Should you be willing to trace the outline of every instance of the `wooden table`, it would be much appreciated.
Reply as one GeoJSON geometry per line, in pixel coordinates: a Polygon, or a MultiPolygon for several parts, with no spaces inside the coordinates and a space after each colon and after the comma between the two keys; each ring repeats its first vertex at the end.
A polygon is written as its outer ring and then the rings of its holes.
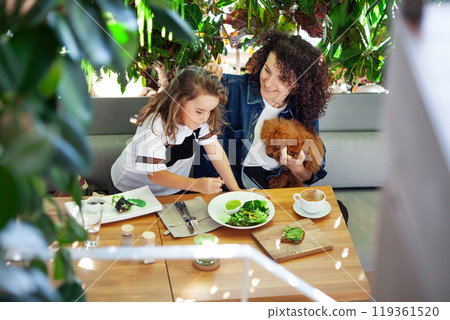
{"type": "MultiPolygon", "coordinates": [[[[94,262],[94,271],[77,267],[77,275],[86,283],[88,301],[234,301],[240,299],[243,276],[243,264],[242,260],[222,259],[220,268],[213,271],[201,271],[192,266],[192,261],[184,260],[176,260],[158,261],[154,264],[146,265],[139,261],[123,261],[115,263],[94,262]],[[104,272],[99,281],[94,280],[104,272]]],[[[333,243],[334,247],[332,250],[284,262],[281,265],[310,284],[319,289],[338,301],[350,301],[371,300],[369,284],[346,226],[331,187],[317,187],[325,192],[332,209],[330,214],[314,221],[333,243]]],[[[308,299],[279,279],[254,263],[250,263],[249,272],[249,301],[307,301],[308,299]]],[[[288,223],[301,219],[292,208],[293,203],[292,196],[295,192],[300,192],[303,188],[265,190],[276,209],[274,218],[262,228],[288,223]]],[[[175,239],[170,235],[164,236],[165,227],[161,220],[157,220],[156,213],[126,221],[135,226],[135,235],[139,235],[148,228],[157,234],[157,245],[193,245],[193,237],[175,239]]],[[[220,244],[249,244],[261,251],[262,250],[251,237],[252,230],[240,230],[221,227],[211,232],[220,238],[220,244]]],[[[124,221],[102,225],[100,239],[100,246],[119,245],[119,231],[124,221]]],[[[187,194],[182,196],[176,195],[157,197],[162,204],[171,203],[177,200],[186,200],[194,198],[200,194],[187,194]]],[[[201,195],[207,203],[217,195],[201,195]]],[[[58,200],[61,204],[70,199],[58,200]]]]}
{"type": "MultiPolygon", "coordinates": [[[[106,302],[115,301],[134,301],[139,302],[143,301],[164,302],[173,300],[165,261],[161,260],[151,264],[144,264],[139,260],[121,260],[117,261],[101,260],[96,260],[85,258],[73,263],[77,277],[81,279],[83,283],[83,288],[86,292],[86,301],[106,302]]],[[[102,225],[100,233],[100,237],[99,246],[120,246],[120,226],[126,223],[131,223],[134,227],[135,239],[145,231],[153,231],[156,235],[156,245],[162,245],[156,213],[144,216],[125,221],[121,221],[102,225]]],[[[64,202],[73,200],[67,197],[65,198],[55,198],[60,207],[64,210],[64,202]]],[[[50,209],[46,211],[52,216],[56,215],[56,209],[50,209]]],[[[84,246],[84,244],[74,243],[74,246],[84,246]]],[[[134,245],[142,245],[140,241],[134,245]]]]}

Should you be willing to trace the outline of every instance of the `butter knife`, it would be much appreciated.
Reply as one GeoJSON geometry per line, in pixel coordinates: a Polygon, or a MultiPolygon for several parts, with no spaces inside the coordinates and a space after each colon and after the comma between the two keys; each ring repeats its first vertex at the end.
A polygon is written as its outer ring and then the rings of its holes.
{"type": "Polygon", "coordinates": [[[180,203],[181,202],[175,202],[174,204],[178,211],[181,216],[185,222],[188,229],[191,234],[194,232],[194,229],[189,218],[185,213],[180,203]]]}

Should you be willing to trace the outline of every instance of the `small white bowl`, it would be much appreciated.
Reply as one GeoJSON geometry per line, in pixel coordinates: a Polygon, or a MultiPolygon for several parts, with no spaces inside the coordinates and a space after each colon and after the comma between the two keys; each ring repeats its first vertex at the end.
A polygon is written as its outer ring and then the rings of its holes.
{"type": "Polygon", "coordinates": [[[242,205],[242,203],[238,200],[236,200],[240,202],[240,204],[237,208],[231,209],[227,209],[226,207],[226,203],[224,206],[225,213],[229,214],[230,215],[231,215],[237,212],[241,209],[242,205]]]}

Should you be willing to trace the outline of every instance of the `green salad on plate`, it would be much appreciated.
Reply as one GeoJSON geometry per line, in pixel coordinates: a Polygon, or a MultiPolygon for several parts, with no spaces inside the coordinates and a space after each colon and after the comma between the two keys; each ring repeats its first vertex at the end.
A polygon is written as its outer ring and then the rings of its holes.
{"type": "Polygon", "coordinates": [[[263,200],[251,200],[244,203],[238,212],[234,213],[230,215],[226,215],[226,214],[222,216],[222,221],[227,224],[232,226],[243,227],[247,227],[257,225],[266,222],[270,212],[269,208],[267,206],[267,202],[263,200]]]}

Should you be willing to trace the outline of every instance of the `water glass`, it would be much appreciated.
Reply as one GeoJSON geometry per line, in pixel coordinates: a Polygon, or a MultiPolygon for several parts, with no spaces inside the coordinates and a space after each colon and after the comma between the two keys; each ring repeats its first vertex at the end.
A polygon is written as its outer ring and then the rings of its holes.
{"type": "MultiPolygon", "coordinates": [[[[201,234],[194,237],[194,243],[195,245],[203,247],[202,249],[209,251],[211,251],[212,247],[213,246],[219,243],[219,238],[213,234],[205,233],[206,234],[201,234]]],[[[196,259],[195,262],[199,264],[201,266],[206,266],[204,267],[215,265],[213,264],[217,261],[214,259],[196,259]]]]}
{"type": "Polygon", "coordinates": [[[88,232],[88,238],[85,242],[86,247],[97,247],[99,240],[99,233],[101,224],[102,212],[103,207],[100,203],[91,201],[87,201],[82,204],[81,216],[84,229],[88,232]]]}

